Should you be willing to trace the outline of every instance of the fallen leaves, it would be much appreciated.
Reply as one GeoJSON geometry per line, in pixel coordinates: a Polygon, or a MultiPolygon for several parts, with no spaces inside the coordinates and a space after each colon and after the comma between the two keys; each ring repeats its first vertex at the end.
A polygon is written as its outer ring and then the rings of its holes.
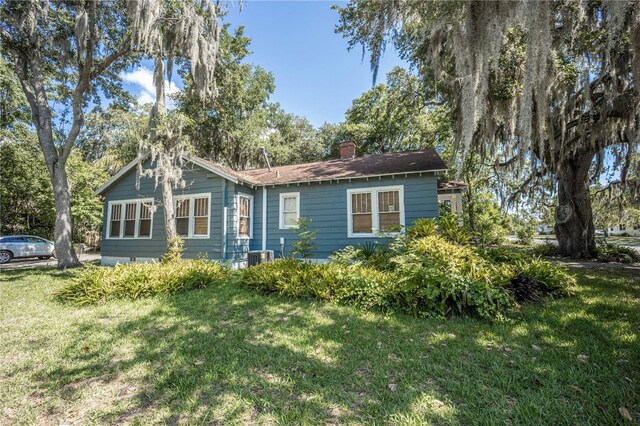
{"type": "Polygon", "coordinates": [[[589,356],[583,354],[579,354],[577,357],[577,360],[581,362],[586,363],[589,361],[589,356]]]}
{"type": "Polygon", "coordinates": [[[537,351],[542,351],[542,348],[534,344],[531,345],[532,349],[533,349],[537,351]]]}
{"type": "Polygon", "coordinates": [[[206,361],[202,358],[198,358],[192,363],[196,366],[200,366],[204,364],[205,362],[206,361]]]}
{"type": "Polygon", "coordinates": [[[395,392],[397,389],[397,385],[395,383],[391,383],[388,385],[388,389],[389,388],[391,392],[395,392]]]}
{"type": "Polygon", "coordinates": [[[630,413],[626,407],[619,407],[618,410],[622,417],[626,420],[630,422],[634,421],[630,413]]]}

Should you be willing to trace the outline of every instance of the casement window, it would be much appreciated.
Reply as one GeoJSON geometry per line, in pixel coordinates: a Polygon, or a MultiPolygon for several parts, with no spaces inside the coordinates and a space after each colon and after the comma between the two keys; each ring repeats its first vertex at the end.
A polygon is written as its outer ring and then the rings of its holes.
{"type": "Polygon", "coordinates": [[[379,233],[397,233],[399,228],[404,225],[404,203],[402,186],[383,187],[347,190],[348,220],[348,237],[370,237],[375,236],[379,233]]]}
{"type": "Polygon", "coordinates": [[[237,234],[238,238],[252,238],[253,230],[253,197],[248,195],[237,195],[237,234]]]}
{"type": "Polygon", "coordinates": [[[112,239],[125,238],[129,239],[136,238],[151,238],[154,203],[153,199],[138,199],[134,200],[110,201],[108,205],[109,225],[107,238],[112,239]]]}
{"type": "Polygon", "coordinates": [[[299,191],[294,193],[284,193],[280,194],[279,215],[279,229],[289,229],[297,227],[297,222],[300,216],[300,195],[299,191]]]}
{"type": "Polygon", "coordinates": [[[210,194],[195,194],[193,195],[175,196],[175,212],[176,228],[177,234],[185,238],[209,238],[210,208],[210,194]]]}

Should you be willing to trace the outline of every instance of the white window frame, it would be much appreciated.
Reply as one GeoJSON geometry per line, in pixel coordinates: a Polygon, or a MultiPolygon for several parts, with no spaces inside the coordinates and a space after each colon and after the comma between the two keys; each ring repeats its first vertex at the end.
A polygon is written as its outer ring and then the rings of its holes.
{"type": "Polygon", "coordinates": [[[239,239],[253,239],[254,209],[254,196],[247,194],[236,194],[236,237],[239,239]],[[245,198],[249,200],[249,231],[250,231],[248,236],[240,235],[240,198],[245,198]]]}
{"type": "Polygon", "coordinates": [[[296,229],[298,225],[285,225],[283,220],[284,208],[284,198],[296,197],[296,223],[300,217],[300,192],[289,192],[287,193],[280,193],[279,198],[279,229],[296,229]]]}
{"type": "Polygon", "coordinates": [[[379,217],[378,192],[398,191],[400,212],[399,211],[400,222],[400,226],[403,227],[405,223],[404,188],[404,185],[385,186],[369,188],[347,189],[347,221],[348,227],[347,238],[366,238],[377,237],[381,234],[393,236],[401,232],[379,232],[379,217]],[[371,193],[372,215],[372,233],[353,233],[352,202],[352,194],[363,194],[366,193],[371,193]]]}
{"type": "Polygon", "coordinates": [[[178,201],[189,200],[189,215],[188,236],[182,236],[183,239],[209,239],[211,231],[211,219],[212,215],[211,202],[211,193],[201,193],[197,194],[191,194],[174,196],[174,212],[177,207],[178,201]],[[207,234],[205,235],[194,235],[195,213],[195,200],[200,198],[207,198],[208,211],[207,234]]]}
{"type": "Polygon", "coordinates": [[[153,224],[155,209],[155,200],[152,198],[145,198],[141,199],[115,200],[108,201],[107,224],[105,236],[105,239],[115,240],[118,239],[130,240],[135,239],[151,239],[153,235],[153,224]],[[136,211],[134,236],[124,236],[124,225],[126,213],[126,205],[136,203],[136,211]],[[141,209],[140,204],[150,204],[150,211],[151,215],[150,220],[150,236],[139,236],[140,218],[141,209]],[[120,231],[118,236],[111,236],[111,217],[113,205],[121,205],[120,231]]]}

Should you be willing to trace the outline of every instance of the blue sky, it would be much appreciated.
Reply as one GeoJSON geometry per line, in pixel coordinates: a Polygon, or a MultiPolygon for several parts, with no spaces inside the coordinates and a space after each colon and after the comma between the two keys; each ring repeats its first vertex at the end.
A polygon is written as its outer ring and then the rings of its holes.
{"type": "MultiPolygon", "coordinates": [[[[338,13],[330,8],[332,4],[346,4],[341,2],[310,1],[249,1],[244,2],[241,12],[237,2],[232,3],[224,20],[234,28],[244,24],[246,35],[252,39],[250,47],[253,54],[248,57],[247,61],[261,66],[275,75],[276,90],[271,100],[279,103],[288,112],[307,117],[316,127],[325,122],[338,122],[343,120],[345,111],[351,106],[352,100],[371,88],[372,78],[367,55],[362,62],[362,51],[359,47],[348,52],[346,39],[333,31],[338,21],[338,13]]],[[[154,93],[150,63],[143,63],[142,68],[134,69],[124,75],[126,88],[141,101],[152,102],[154,93]]],[[[390,46],[382,59],[378,80],[384,82],[384,75],[396,65],[407,66],[390,46]]],[[[181,85],[181,81],[173,81],[169,91],[178,90],[181,85]]]]}

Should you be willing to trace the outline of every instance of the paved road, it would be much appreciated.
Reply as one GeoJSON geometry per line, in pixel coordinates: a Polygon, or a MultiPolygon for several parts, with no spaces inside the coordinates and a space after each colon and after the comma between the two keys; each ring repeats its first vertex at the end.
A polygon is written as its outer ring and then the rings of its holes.
{"type": "MultiPolygon", "coordinates": [[[[0,271],[7,270],[14,270],[25,269],[48,266],[57,266],[57,260],[53,258],[46,260],[40,260],[36,258],[28,258],[26,259],[14,259],[8,263],[0,265],[0,271]]],[[[90,253],[92,254],[85,254],[79,255],[81,262],[88,262],[98,260],[100,260],[100,254],[90,253]]]]}

